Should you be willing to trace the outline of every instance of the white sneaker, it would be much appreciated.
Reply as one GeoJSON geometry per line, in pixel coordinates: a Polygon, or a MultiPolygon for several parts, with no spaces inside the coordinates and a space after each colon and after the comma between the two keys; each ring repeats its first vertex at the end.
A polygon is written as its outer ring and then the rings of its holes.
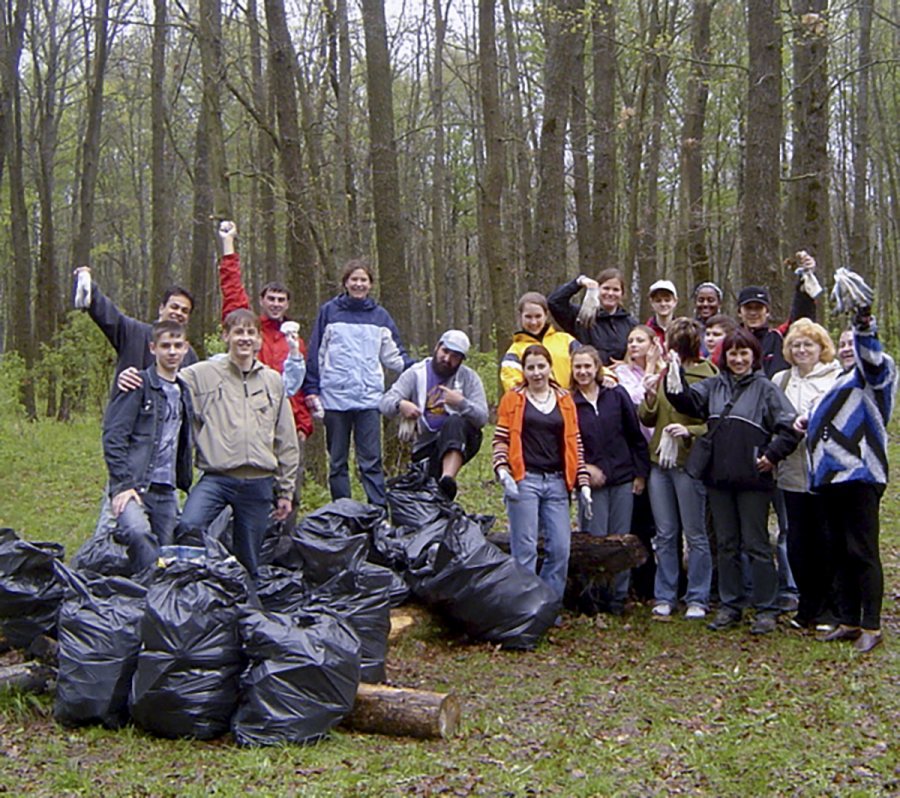
{"type": "Polygon", "coordinates": [[[701,619],[705,618],[707,613],[703,607],[696,605],[690,605],[685,612],[685,618],[690,620],[701,619]]]}
{"type": "Polygon", "coordinates": [[[658,617],[668,617],[671,615],[672,607],[667,603],[657,603],[652,609],[652,615],[658,617]]]}

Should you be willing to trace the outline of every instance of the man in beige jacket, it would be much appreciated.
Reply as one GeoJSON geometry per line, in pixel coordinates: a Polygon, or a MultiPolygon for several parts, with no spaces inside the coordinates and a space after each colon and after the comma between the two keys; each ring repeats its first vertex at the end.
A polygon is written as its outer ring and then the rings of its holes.
{"type": "Polygon", "coordinates": [[[206,528],[225,506],[232,507],[234,553],[252,576],[256,576],[261,543],[270,519],[283,520],[291,513],[295,480],[299,462],[299,446],[290,404],[280,374],[256,360],[260,339],[257,317],[249,310],[237,309],[228,314],[224,322],[224,338],[228,348],[227,357],[201,362],[181,371],[179,375],[190,390],[194,404],[194,438],[196,442],[196,465],[204,473],[191,491],[183,509],[178,538],[206,528]]]}

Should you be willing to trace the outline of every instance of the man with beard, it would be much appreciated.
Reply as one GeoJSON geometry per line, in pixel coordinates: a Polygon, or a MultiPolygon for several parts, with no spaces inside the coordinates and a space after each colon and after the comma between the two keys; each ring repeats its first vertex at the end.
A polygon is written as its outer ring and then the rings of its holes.
{"type": "Polygon", "coordinates": [[[482,439],[481,430],[488,420],[488,408],[483,384],[476,372],[462,364],[470,348],[469,336],[459,330],[448,330],[441,336],[432,356],[406,369],[381,400],[378,409],[387,417],[401,416],[400,439],[413,440],[413,460],[427,460],[429,474],[436,479],[441,490],[449,499],[453,499],[457,491],[456,477],[461,467],[478,453],[482,439]]]}

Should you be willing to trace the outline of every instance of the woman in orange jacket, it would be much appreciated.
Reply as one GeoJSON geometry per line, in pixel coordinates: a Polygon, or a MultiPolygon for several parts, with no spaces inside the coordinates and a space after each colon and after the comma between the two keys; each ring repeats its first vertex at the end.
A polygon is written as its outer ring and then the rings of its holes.
{"type": "Polygon", "coordinates": [[[569,509],[569,492],[580,486],[583,510],[590,513],[590,494],[588,474],[585,468],[575,406],[572,397],[551,378],[552,357],[543,345],[531,345],[521,354],[524,383],[506,392],[501,399],[493,442],[493,466],[498,479],[503,484],[510,529],[511,551],[516,560],[532,570],[536,570],[538,530],[543,531],[545,556],[539,576],[562,597],[566,582],[571,532],[569,509]]]}

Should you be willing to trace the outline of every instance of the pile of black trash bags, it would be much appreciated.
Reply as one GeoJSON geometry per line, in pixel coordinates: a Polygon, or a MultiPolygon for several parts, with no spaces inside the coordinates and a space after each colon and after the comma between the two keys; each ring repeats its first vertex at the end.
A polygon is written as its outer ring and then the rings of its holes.
{"type": "Polygon", "coordinates": [[[384,681],[391,608],[413,595],[474,639],[517,649],[532,649],[557,616],[561,602],[542,581],[484,538],[492,519],[469,516],[442,497],[434,481],[415,468],[389,483],[390,524],[382,509],[343,498],[321,508],[292,527],[273,525],[263,543],[262,565],[255,582],[231,554],[228,511],[207,532],[199,546],[164,546],[158,563],[140,574],[129,573],[127,560],[113,530],[100,530],[66,566],[59,544],[27,542],[10,529],[0,529],[0,634],[14,647],[26,648],[42,634],[59,640],[55,717],[65,725],[99,723],[114,729],[130,721],[159,736],[210,739],[231,731],[240,745],[262,745],[311,742],[323,737],[352,711],[359,683],[384,681]]]}

